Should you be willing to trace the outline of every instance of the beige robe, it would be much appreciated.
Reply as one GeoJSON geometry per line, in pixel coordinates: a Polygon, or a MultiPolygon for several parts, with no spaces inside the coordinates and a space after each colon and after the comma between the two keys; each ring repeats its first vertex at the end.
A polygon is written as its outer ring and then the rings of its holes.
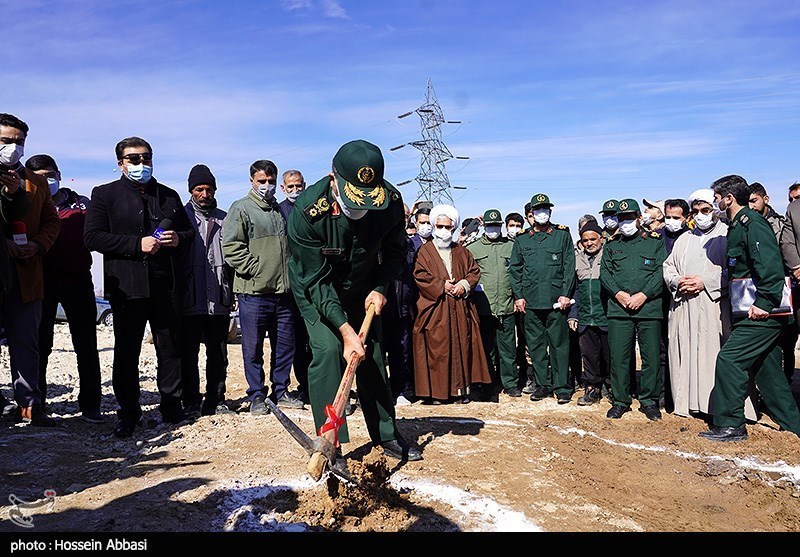
{"type": "MultiPolygon", "coordinates": [[[[668,317],[668,351],[671,386],[675,414],[681,416],[699,412],[713,416],[712,395],[715,379],[716,358],[720,348],[730,334],[730,306],[728,295],[727,272],[723,273],[727,266],[727,224],[718,221],[715,226],[705,233],[697,228],[681,235],[676,241],[672,251],[663,264],[664,279],[670,293],[670,305],[668,317]],[[678,292],[678,280],[686,275],[700,275],[706,289],[699,294],[686,296],[678,292]]],[[[752,396],[748,396],[745,405],[746,418],[753,421],[757,419],[752,396]]]]}

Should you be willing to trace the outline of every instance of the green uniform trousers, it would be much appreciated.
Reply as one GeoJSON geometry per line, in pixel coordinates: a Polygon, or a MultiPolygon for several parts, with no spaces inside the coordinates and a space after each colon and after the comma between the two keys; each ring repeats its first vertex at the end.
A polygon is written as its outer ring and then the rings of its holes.
{"type": "Polygon", "coordinates": [[[525,318],[525,333],[529,355],[531,359],[536,385],[552,390],[557,395],[562,393],[573,394],[573,389],[568,385],[569,375],[569,332],[566,313],[559,310],[526,309],[525,318]]]}
{"type": "MultiPolygon", "coordinates": [[[[361,409],[372,443],[378,443],[395,439],[396,435],[394,424],[395,410],[388,379],[383,360],[383,351],[379,340],[381,335],[380,318],[375,317],[368,335],[366,345],[366,356],[356,369],[355,383],[361,409]]],[[[321,319],[312,325],[306,320],[312,357],[308,371],[309,396],[317,433],[326,420],[324,409],[326,405],[333,404],[346,364],[342,356],[343,344],[338,329],[325,319],[321,319]]],[[[363,308],[358,312],[348,312],[348,322],[358,331],[364,318],[363,308]]],[[[337,430],[340,443],[349,443],[349,434],[345,418],[345,423],[337,430]]]]}
{"type": "Polygon", "coordinates": [[[482,341],[489,365],[490,374],[495,385],[500,385],[505,389],[517,388],[519,380],[518,370],[515,366],[516,348],[515,314],[498,316],[490,315],[480,316],[480,326],[482,341]]]}
{"type": "Polygon", "coordinates": [[[753,369],[756,386],[764,400],[773,420],[783,428],[800,436],[800,413],[782,367],[781,333],[783,324],[777,321],[767,323],[734,325],[731,334],[719,352],[716,360],[715,379],[713,394],[713,422],[716,427],[739,427],[745,424],[744,401],[748,391],[749,369],[753,369]]]}
{"type": "Polygon", "coordinates": [[[659,404],[661,385],[659,370],[662,320],[658,319],[618,318],[608,318],[608,339],[610,350],[612,392],[615,405],[629,407],[632,401],[631,390],[631,369],[636,363],[631,361],[635,354],[634,343],[638,340],[640,355],[642,361],[638,400],[643,407],[659,404]]]}

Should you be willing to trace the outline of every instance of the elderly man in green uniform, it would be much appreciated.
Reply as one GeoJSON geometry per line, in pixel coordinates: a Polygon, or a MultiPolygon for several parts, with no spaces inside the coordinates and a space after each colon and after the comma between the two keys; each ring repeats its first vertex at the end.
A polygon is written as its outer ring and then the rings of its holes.
{"type": "Polygon", "coordinates": [[[573,392],[568,375],[569,347],[569,334],[566,311],[570,305],[570,296],[573,291],[575,282],[575,248],[567,226],[550,223],[550,218],[553,205],[546,194],[540,193],[532,197],[533,226],[518,236],[513,245],[509,270],[515,311],[525,314],[525,331],[527,344],[533,367],[536,386],[529,400],[538,401],[556,395],[558,404],[570,403],[573,392]]]}
{"type": "Polygon", "coordinates": [[[744,402],[748,391],[749,369],[754,369],[756,385],[774,421],[783,428],[800,436],[800,413],[782,369],[780,335],[782,329],[792,317],[791,311],[784,318],[770,314],[780,305],[785,282],[780,251],[770,224],[758,213],[748,207],[750,194],[747,182],[741,176],[728,175],[711,184],[718,209],[726,211],[728,219],[727,250],[732,319],[731,334],[717,355],[713,396],[713,426],[699,436],[716,441],[739,441],[747,439],[744,410],[744,402]],[[740,285],[750,285],[745,296],[738,295],[740,285]]]}
{"type": "Polygon", "coordinates": [[[522,393],[518,385],[519,374],[514,365],[516,355],[514,301],[511,288],[508,269],[514,242],[501,235],[503,219],[499,209],[489,209],[483,215],[484,233],[482,237],[469,245],[467,249],[471,252],[480,269],[481,281],[472,292],[480,319],[481,334],[494,385],[502,388],[504,393],[511,397],[521,397],[522,393]]]}
{"type": "MultiPolygon", "coordinates": [[[[420,460],[422,456],[417,449],[404,441],[396,429],[394,404],[383,360],[384,351],[381,345],[380,319],[376,318],[363,345],[356,332],[363,321],[368,307],[374,304],[377,317],[386,303],[385,291],[390,281],[400,276],[405,263],[406,239],[403,199],[394,186],[384,180],[384,159],[379,147],[362,140],[354,140],[341,146],[334,157],[332,172],[304,191],[296,201],[297,209],[290,214],[288,231],[291,253],[289,274],[293,293],[308,328],[312,358],[308,371],[309,393],[317,431],[326,423],[325,407],[333,402],[346,364],[354,354],[362,360],[356,371],[356,387],[369,434],[373,444],[382,446],[386,455],[403,460],[420,460]]],[[[350,442],[346,421],[338,430],[339,443],[350,442]]]]}
{"type": "Polygon", "coordinates": [[[638,340],[642,363],[641,382],[638,398],[640,405],[639,409],[650,421],[660,420],[659,399],[661,389],[659,371],[660,340],[663,315],[662,295],[664,286],[662,271],[662,265],[666,258],[664,243],[659,234],[642,229],[640,207],[635,199],[623,199],[618,206],[619,229],[620,233],[608,241],[603,251],[600,274],[601,286],[608,292],[608,340],[610,348],[611,380],[614,402],[607,414],[607,418],[618,419],[629,410],[632,399],[630,392],[630,372],[634,343],[638,340]]]}

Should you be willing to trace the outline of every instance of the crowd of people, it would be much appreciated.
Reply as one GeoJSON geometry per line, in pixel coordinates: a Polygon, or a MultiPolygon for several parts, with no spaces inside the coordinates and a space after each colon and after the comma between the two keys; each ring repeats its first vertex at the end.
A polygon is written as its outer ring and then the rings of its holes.
{"type": "MultiPolygon", "coordinates": [[[[274,161],[257,159],[249,168],[250,190],[225,211],[216,205],[216,178],[208,166],[198,163],[187,173],[188,202],[154,177],[154,151],[145,139],[128,136],[114,147],[120,179],[94,188],[89,199],[63,186],[57,161],[45,153],[22,160],[29,127],[16,116],[0,113],[0,212],[7,243],[0,250],[1,316],[10,362],[14,401],[2,400],[2,413],[38,427],[59,425],[46,411],[48,358],[52,349],[56,306],[64,306],[81,379],[77,403],[83,420],[103,424],[91,251],[103,255],[104,294],[113,310],[114,344],[112,385],[118,409],[114,436],[133,437],[142,419],[138,365],[144,331],[149,322],[157,358],[158,409],[164,422],[177,423],[199,416],[233,412],[226,398],[230,312],[238,310],[249,415],[266,415],[272,407],[311,409],[318,432],[336,428],[338,442],[348,442],[347,422],[330,411],[346,363],[358,359],[353,401],[346,414],[360,407],[372,442],[397,459],[420,460],[420,451],[397,432],[394,412],[397,405],[496,402],[528,395],[532,403],[554,397],[558,404],[592,405],[607,400],[609,420],[622,418],[634,401],[649,420],[660,420],[662,411],[705,419],[710,428],[700,435],[721,442],[747,439],[746,423],[766,411],[782,428],[800,435],[800,415],[790,388],[798,330],[791,297],[800,294],[800,204],[790,202],[785,218],[774,212],[764,187],[730,174],[680,200],[610,199],[578,221],[577,243],[567,226],[551,221],[555,205],[547,193],[536,193],[520,214],[491,208],[462,222],[455,206],[419,200],[410,207],[384,176],[384,159],[379,147],[360,139],[343,144],[332,158],[331,173],[308,187],[300,170],[279,171],[274,161]],[[357,331],[372,306],[378,319],[362,338],[357,331]],[[270,341],[269,362],[264,359],[264,339],[270,341]],[[202,342],[207,361],[198,362],[202,342]]],[[[800,183],[789,186],[790,201],[800,196],[800,183]]]]}

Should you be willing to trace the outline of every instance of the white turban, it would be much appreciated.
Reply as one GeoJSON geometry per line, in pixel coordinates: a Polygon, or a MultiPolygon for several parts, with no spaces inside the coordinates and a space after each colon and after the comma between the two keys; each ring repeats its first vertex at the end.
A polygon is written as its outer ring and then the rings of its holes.
{"type": "Polygon", "coordinates": [[[433,207],[430,212],[430,218],[431,224],[435,226],[437,218],[443,216],[452,220],[452,229],[454,230],[458,228],[459,224],[459,214],[455,207],[444,204],[440,204],[433,207]]]}
{"type": "Polygon", "coordinates": [[[695,201],[703,201],[713,205],[715,200],[714,190],[707,188],[696,190],[690,194],[688,201],[690,206],[695,201]]]}

